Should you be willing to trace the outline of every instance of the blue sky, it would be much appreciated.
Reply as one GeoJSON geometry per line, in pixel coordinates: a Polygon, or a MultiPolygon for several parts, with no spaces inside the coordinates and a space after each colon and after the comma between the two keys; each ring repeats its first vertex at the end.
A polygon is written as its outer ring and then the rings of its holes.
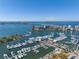
{"type": "Polygon", "coordinates": [[[79,19],[79,0],[0,0],[0,21],[73,21],[71,20],[75,21],[78,21],[79,19]]]}

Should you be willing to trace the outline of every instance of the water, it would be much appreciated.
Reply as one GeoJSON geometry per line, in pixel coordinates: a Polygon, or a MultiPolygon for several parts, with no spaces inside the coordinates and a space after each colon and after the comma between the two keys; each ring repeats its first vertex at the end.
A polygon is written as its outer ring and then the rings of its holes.
{"type": "Polygon", "coordinates": [[[9,35],[20,34],[24,34],[30,31],[31,31],[32,26],[35,25],[70,25],[74,26],[75,25],[79,25],[79,22],[29,22],[25,24],[21,23],[23,24],[19,23],[11,23],[13,24],[10,23],[0,24],[0,37],[6,36],[9,35]]]}
{"type": "MultiPolygon", "coordinates": [[[[27,22],[26,24],[20,23],[15,22],[17,23],[7,23],[5,22],[4,24],[0,24],[0,37],[9,36],[10,35],[21,34],[25,34],[29,32],[31,32],[33,24],[34,25],[39,25],[37,26],[42,25],[70,25],[74,26],[75,25],[79,25],[79,22],[27,22]]],[[[10,51],[6,48],[6,45],[7,43],[3,44],[1,44],[0,47],[0,59],[3,59],[3,55],[4,53],[8,53],[9,55],[10,51]]],[[[31,36],[39,36],[49,34],[52,32],[50,31],[46,32],[39,32],[41,33],[36,32],[32,32],[31,36]]],[[[24,40],[28,40],[28,38],[23,38],[23,39],[9,43],[11,44],[12,43],[23,42],[24,40]]],[[[54,33],[58,33],[56,32],[54,31],[54,33]]],[[[19,49],[14,50],[17,51],[19,49]]],[[[78,32],[78,34],[79,34],[79,33],[78,32]]]]}

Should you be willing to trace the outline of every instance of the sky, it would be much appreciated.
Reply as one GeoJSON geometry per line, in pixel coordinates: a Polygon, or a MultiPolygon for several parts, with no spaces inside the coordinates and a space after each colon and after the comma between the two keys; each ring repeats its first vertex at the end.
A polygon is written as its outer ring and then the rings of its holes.
{"type": "Polygon", "coordinates": [[[0,0],[0,21],[79,21],[79,0],[0,0]]]}

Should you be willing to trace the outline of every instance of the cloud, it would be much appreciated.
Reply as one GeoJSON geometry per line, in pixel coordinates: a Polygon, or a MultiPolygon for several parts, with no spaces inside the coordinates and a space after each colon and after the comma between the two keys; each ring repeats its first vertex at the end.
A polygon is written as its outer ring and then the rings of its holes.
{"type": "Polygon", "coordinates": [[[17,16],[13,17],[0,17],[0,21],[79,21],[79,18],[66,18],[60,17],[62,18],[58,17],[32,17],[20,16],[19,17],[17,16]]]}

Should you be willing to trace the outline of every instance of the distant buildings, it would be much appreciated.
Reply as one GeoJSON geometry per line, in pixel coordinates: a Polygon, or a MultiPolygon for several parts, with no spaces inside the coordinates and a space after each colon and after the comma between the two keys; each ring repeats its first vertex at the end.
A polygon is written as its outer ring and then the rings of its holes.
{"type": "Polygon", "coordinates": [[[75,31],[73,30],[78,31],[79,31],[79,25],[75,25],[74,27],[70,25],[65,25],[61,26],[57,25],[46,25],[42,26],[34,26],[32,27],[32,31],[41,31],[48,30],[52,30],[65,31],[70,31],[68,30],[73,31],[75,31]]]}

